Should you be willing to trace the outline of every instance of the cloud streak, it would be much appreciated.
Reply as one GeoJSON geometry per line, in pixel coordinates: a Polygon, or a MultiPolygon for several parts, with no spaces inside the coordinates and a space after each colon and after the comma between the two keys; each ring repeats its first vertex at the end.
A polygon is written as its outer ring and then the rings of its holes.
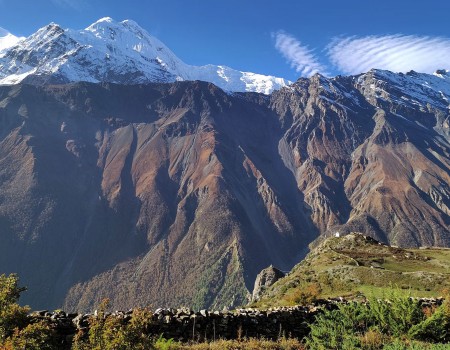
{"type": "Polygon", "coordinates": [[[302,45],[301,42],[291,35],[283,31],[272,34],[275,40],[275,47],[295,70],[302,76],[308,77],[318,72],[325,74],[326,69],[319,61],[313,50],[311,50],[306,46],[302,45]]]}
{"type": "Polygon", "coordinates": [[[450,39],[442,37],[434,37],[396,34],[398,35],[335,38],[327,47],[327,52],[330,62],[340,71],[346,74],[357,74],[366,72],[373,68],[385,69],[395,72],[406,72],[412,70],[427,73],[431,73],[440,68],[449,68],[450,64],[450,39]]]}
{"type": "Polygon", "coordinates": [[[272,35],[275,39],[275,47],[282,55],[296,72],[303,76],[308,77],[318,72],[325,75],[330,71],[340,74],[347,74],[352,75],[366,72],[373,68],[389,70],[395,72],[406,72],[412,70],[427,73],[432,73],[438,69],[450,69],[450,38],[400,34],[388,35],[383,35],[339,37],[332,39],[325,49],[318,53],[325,53],[321,58],[314,50],[302,45],[300,41],[290,34],[280,31],[272,35]],[[329,65],[321,64],[327,60],[329,65]]]}

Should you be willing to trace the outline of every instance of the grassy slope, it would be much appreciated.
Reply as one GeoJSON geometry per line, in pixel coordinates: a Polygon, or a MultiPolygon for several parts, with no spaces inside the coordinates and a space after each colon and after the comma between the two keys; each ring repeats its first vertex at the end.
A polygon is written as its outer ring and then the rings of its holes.
{"type": "Polygon", "coordinates": [[[263,297],[254,306],[264,307],[289,305],[301,302],[299,296],[302,292],[319,291],[319,297],[356,297],[360,295],[380,297],[397,288],[409,290],[413,296],[424,297],[433,297],[440,296],[443,290],[450,287],[450,249],[433,248],[419,249],[404,249],[386,246],[360,234],[352,234],[339,238],[330,238],[309,253],[305,260],[294,267],[290,274],[276,283],[265,292],[263,297]]]}

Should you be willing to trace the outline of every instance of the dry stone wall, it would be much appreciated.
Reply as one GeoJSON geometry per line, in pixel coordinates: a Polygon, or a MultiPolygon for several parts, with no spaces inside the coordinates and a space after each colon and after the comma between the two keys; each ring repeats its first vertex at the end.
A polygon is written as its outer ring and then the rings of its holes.
{"type": "MultiPolygon", "coordinates": [[[[157,337],[162,336],[168,339],[172,338],[178,341],[198,341],[222,339],[235,339],[246,337],[263,337],[267,339],[276,339],[283,336],[294,337],[301,339],[307,335],[309,331],[308,324],[312,322],[315,316],[324,309],[332,310],[337,308],[339,303],[348,303],[343,299],[321,300],[314,305],[306,306],[280,307],[263,310],[252,308],[239,309],[232,311],[213,311],[203,310],[196,312],[188,308],[174,309],[168,309],[158,308],[152,315],[152,322],[147,335],[157,337]]],[[[96,312],[92,314],[67,314],[62,311],[50,312],[45,310],[34,312],[29,315],[31,322],[47,321],[55,331],[62,348],[69,348],[75,334],[81,330],[86,331],[89,327],[89,319],[96,316],[96,312]]],[[[118,317],[126,323],[132,318],[133,309],[126,312],[120,311],[105,314],[105,317],[118,317]]],[[[423,305],[438,305],[442,304],[442,299],[421,299],[423,305]]]]}

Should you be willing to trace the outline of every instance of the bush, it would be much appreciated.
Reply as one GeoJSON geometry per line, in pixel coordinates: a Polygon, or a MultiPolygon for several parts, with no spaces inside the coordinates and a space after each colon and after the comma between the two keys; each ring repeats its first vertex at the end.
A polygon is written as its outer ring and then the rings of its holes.
{"type": "Polygon", "coordinates": [[[361,347],[362,349],[373,350],[382,349],[384,345],[385,344],[389,342],[389,337],[381,333],[378,329],[374,328],[375,329],[369,329],[364,335],[360,337],[361,347]]]}
{"type": "Polygon", "coordinates": [[[128,349],[143,350],[155,349],[153,342],[148,333],[148,329],[150,325],[152,313],[146,309],[134,309],[131,320],[127,323],[116,317],[107,317],[106,310],[109,304],[109,299],[104,299],[98,308],[96,316],[92,316],[89,321],[89,329],[87,333],[81,332],[75,336],[73,347],[74,350],[124,350],[128,349]]]}
{"type": "Polygon", "coordinates": [[[305,287],[298,287],[284,297],[285,300],[294,305],[296,304],[305,305],[310,304],[316,301],[320,295],[322,291],[320,285],[317,283],[312,283],[305,287]]]}
{"type": "Polygon", "coordinates": [[[126,349],[132,348],[137,350],[152,349],[152,342],[149,336],[149,329],[151,322],[152,314],[150,310],[146,309],[134,309],[132,315],[130,322],[125,326],[127,327],[122,327],[119,334],[122,339],[126,349]]]}
{"type": "Polygon", "coordinates": [[[0,277],[0,345],[2,349],[13,349],[42,350],[53,349],[54,345],[52,342],[54,338],[53,330],[48,325],[43,322],[33,324],[29,324],[29,320],[27,316],[29,309],[28,307],[23,307],[17,304],[21,294],[27,288],[19,287],[19,280],[16,274],[11,274],[7,276],[3,273],[0,277]]]}
{"type": "Polygon", "coordinates": [[[360,327],[361,314],[365,311],[357,304],[341,305],[338,310],[324,310],[324,312],[318,315],[315,320],[310,326],[310,334],[306,341],[308,348],[315,349],[354,349],[360,346],[360,342],[357,335],[360,327]]]}
{"type": "Polygon", "coordinates": [[[174,339],[170,338],[171,339],[166,339],[161,335],[155,342],[155,349],[158,350],[175,350],[180,348],[180,346],[178,343],[174,342],[174,339]]]}
{"type": "Polygon", "coordinates": [[[411,338],[420,340],[424,341],[435,342],[450,342],[450,295],[447,296],[443,304],[438,308],[427,318],[421,322],[415,325],[410,329],[408,333],[411,338]]]}
{"type": "MultiPolygon", "coordinates": [[[[389,345],[392,350],[398,345],[400,350],[406,341],[417,340],[432,342],[450,342],[450,299],[447,297],[443,305],[434,309],[428,309],[425,313],[419,302],[408,295],[401,295],[396,291],[387,299],[378,299],[372,298],[367,304],[355,303],[339,305],[337,310],[324,310],[321,314],[317,315],[315,320],[310,326],[311,331],[306,340],[307,345],[312,349],[382,349],[389,345]]],[[[416,346],[423,346],[418,343],[410,343],[416,346]]]]}
{"type": "Polygon", "coordinates": [[[20,330],[17,327],[12,335],[13,336],[8,337],[3,345],[5,350],[21,349],[32,350],[48,350],[57,349],[57,347],[54,343],[54,333],[52,329],[46,324],[42,322],[38,322],[40,323],[30,324],[20,330]]]}
{"type": "Polygon", "coordinates": [[[423,310],[419,302],[410,297],[410,295],[403,295],[398,291],[392,293],[385,299],[377,299],[372,297],[369,301],[368,308],[368,322],[379,327],[382,333],[395,337],[407,334],[411,327],[423,321],[425,317],[423,310]]]}
{"type": "Polygon", "coordinates": [[[14,274],[7,276],[3,273],[0,277],[0,344],[6,341],[8,337],[12,336],[15,330],[26,327],[27,323],[27,314],[30,308],[18,306],[17,302],[21,293],[26,289],[22,287],[19,287],[19,278],[14,274]]]}

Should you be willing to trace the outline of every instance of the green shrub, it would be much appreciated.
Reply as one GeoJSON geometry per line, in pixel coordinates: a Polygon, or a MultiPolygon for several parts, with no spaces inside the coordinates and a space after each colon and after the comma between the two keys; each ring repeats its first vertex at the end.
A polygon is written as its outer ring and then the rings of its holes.
{"type": "Polygon", "coordinates": [[[403,295],[398,291],[394,291],[386,298],[382,299],[370,298],[368,306],[369,310],[368,314],[370,323],[379,327],[382,333],[397,337],[407,334],[411,327],[423,321],[425,317],[421,306],[419,302],[411,298],[410,295],[403,295]]]}
{"type": "Polygon", "coordinates": [[[11,274],[7,276],[3,273],[0,277],[0,348],[5,349],[50,350],[56,348],[53,342],[54,336],[54,332],[47,323],[41,322],[30,324],[27,315],[29,311],[29,307],[23,307],[17,304],[21,294],[27,288],[19,287],[19,279],[16,274],[11,274]]]}
{"type": "Polygon", "coordinates": [[[435,342],[450,342],[450,296],[447,296],[443,304],[438,308],[427,318],[421,322],[415,325],[410,329],[408,333],[411,338],[420,340],[424,341],[435,342]]]}
{"type": "Polygon", "coordinates": [[[360,327],[359,322],[361,318],[361,313],[363,310],[356,304],[354,304],[340,306],[338,310],[331,311],[327,310],[317,316],[314,322],[310,326],[310,334],[306,341],[308,348],[320,350],[323,349],[354,349],[360,346],[357,329],[360,327]]]}
{"type": "Polygon", "coordinates": [[[142,350],[150,350],[155,348],[152,340],[148,334],[148,328],[151,323],[151,312],[146,309],[134,309],[131,320],[127,323],[116,317],[106,317],[106,310],[110,302],[105,298],[98,308],[96,316],[92,316],[89,321],[89,329],[87,333],[80,332],[74,339],[73,350],[125,350],[129,349],[142,350]]]}
{"type": "Polygon", "coordinates": [[[54,334],[53,330],[49,326],[49,325],[43,322],[38,322],[40,323],[30,324],[20,330],[17,327],[11,336],[7,338],[3,345],[2,349],[12,350],[15,349],[38,350],[50,350],[58,348],[54,342],[54,334]]]}
{"type": "Polygon", "coordinates": [[[149,336],[149,328],[151,324],[151,320],[152,314],[149,309],[134,309],[131,320],[126,326],[121,328],[119,332],[119,336],[126,349],[132,348],[138,350],[153,349],[152,339],[149,336]]]}
{"type": "MultiPolygon", "coordinates": [[[[312,349],[383,349],[387,346],[391,349],[403,349],[410,340],[418,340],[430,342],[450,342],[450,301],[448,297],[443,305],[431,311],[424,312],[419,302],[408,295],[401,295],[397,290],[386,299],[378,299],[372,298],[367,304],[355,303],[339,305],[337,310],[330,311],[326,310],[316,316],[315,320],[310,326],[311,331],[306,340],[307,345],[312,349]]],[[[421,343],[410,343],[420,349],[421,343]]]]}
{"type": "Polygon", "coordinates": [[[26,289],[22,287],[19,287],[19,278],[14,274],[7,276],[3,273],[0,277],[0,344],[6,341],[7,338],[13,335],[15,329],[21,329],[27,326],[27,314],[30,308],[18,306],[17,302],[21,293],[26,289]]]}
{"type": "Polygon", "coordinates": [[[179,349],[179,344],[173,341],[175,340],[171,338],[169,339],[165,339],[161,334],[160,337],[155,341],[154,346],[155,344],[155,349],[160,350],[174,350],[179,349]]]}

